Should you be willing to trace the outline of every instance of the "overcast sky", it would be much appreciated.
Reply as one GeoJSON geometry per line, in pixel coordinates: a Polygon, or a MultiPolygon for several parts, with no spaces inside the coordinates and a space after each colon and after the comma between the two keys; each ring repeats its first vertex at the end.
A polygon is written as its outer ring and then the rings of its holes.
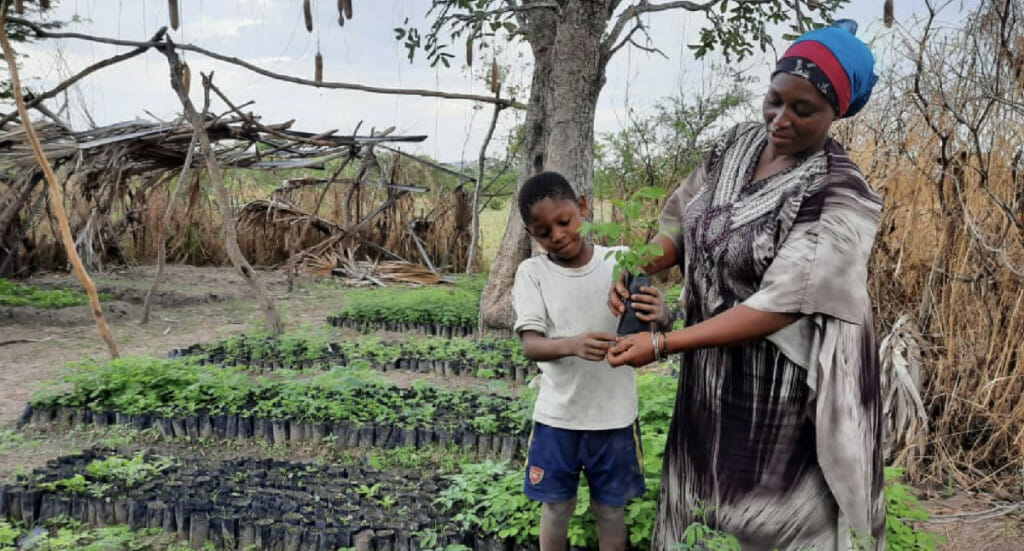
{"type": "MultiPolygon", "coordinates": [[[[282,73],[312,79],[317,48],[324,57],[324,79],[386,87],[425,88],[488,95],[479,73],[489,64],[478,58],[471,72],[465,67],[461,47],[453,48],[459,54],[451,68],[432,68],[420,54],[412,64],[392,31],[407,19],[421,22],[430,0],[354,0],[354,18],[339,28],[335,0],[312,0],[315,30],[309,34],[304,27],[301,0],[181,0],[181,26],[170,34],[174,41],[193,44],[282,73]]],[[[270,123],[296,119],[295,129],[317,132],[333,129],[349,134],[362,121],[361,135],[375,128],[397,127],[396,134],[428,134],[426,142],[405,149],[446,161],[474,160],[491,112],[467,101],[383,95],[337,90],[320,90],[273,80],[232,65],[187,52],[184,56],[193,73],[192,100],[201,101],[198,72],[215,71],[214,81],[236,103],[256,101],[250,108],[270,123]]],[[[627,105],[644,112],[656,101],[681,89],[693,89],[709,79],[711,70],[707,64],[696,63],[686,45],[695,40],[703,20],[680,10],[655,14],[647,18],[654,43],[668,58],[625,47],[612,61],[595,120],[598,133],[621,128],[627,105]]],[[[67,96],[75,128],[87,126],[82,114],[86,110],[99,125],[153,116],[170,120],[181,108],[169,85],[166,58],[153,50],[142,56],[92,74],[67,96]]],[[[66,30],[139,41],[147,39],[168,22],[167,0],[62,0],[51,17],[62,20],[82,18],[66,30]]],[[[128,49],[69,39],[45,41],[21,48],[31,56],[23,65],[23,78],[32,89],[46,89],[85,66],[128,49]]],[[[838,15],[860,21],[862,38],[870,39],[887,31],[881,26],[882,0],[855,0],[838,15]]],[[[518,82],[528,83],[529,55],[525,45],[498,52],[498,60],[518,82]]],[[[896,2],[898,20],[919,10],[922,0],[896,2]]],[[[745,61],[758,74],[767,73],[767,60],[745,61]]],[[[514,118],[507,109],[502,116],[503,128],[509,128],[514,118]]],[[[214,109],[225,108],[215,101],[214,109]]]]}

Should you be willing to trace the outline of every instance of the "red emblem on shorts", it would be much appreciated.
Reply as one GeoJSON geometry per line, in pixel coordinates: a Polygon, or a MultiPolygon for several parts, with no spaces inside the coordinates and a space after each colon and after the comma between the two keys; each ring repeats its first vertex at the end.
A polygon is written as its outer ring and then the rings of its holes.
{"type": "Polygon", "coordinates": [[[544,471],[542,468],[535,466],[531,466],[529,469],[529,479],[532,484],[535,485],[539,484],[542,480],[544,475],[544,471]]]}

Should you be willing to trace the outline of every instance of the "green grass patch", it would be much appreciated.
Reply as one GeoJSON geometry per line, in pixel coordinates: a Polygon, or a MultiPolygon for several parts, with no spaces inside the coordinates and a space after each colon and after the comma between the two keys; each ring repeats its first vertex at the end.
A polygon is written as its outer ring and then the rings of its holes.
{"type": "MultiPolygon", "coordinates": [[[[45,289],[31,285],[16,283],[0,277],[0,305],[11,306],[31,306],[41,308],[61,308],[88,304],[88,298],[85,293],[67,288],[59,289],[45,289]]],[[[99,293],[100,301],[112,300],[113,296],[107,293],[99,293]]]]}

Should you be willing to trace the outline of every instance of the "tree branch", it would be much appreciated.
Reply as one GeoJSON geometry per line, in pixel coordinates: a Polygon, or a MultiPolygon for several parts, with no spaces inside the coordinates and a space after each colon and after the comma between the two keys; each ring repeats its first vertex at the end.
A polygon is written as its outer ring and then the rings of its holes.
{"type": "Polygon", "coordinates": [[[534,9],[546,8],[554,10],[557,14],[562,12],[557,2],[551,1],[540,1],[531,3],[527,5],[516,5],[510,4],[506,7],[487,11],[472,12],[468,14],[452,14],[452,19],[465,22],[473,22],[483,20],[496,15],[509,14],[517,14],[527,12],[534,9]]]}
{"type": "MultiPolygon", "coordinates": [[[[715,4],[718,0],[710,0],[704,3],[685,1],[675,1],[662,4],[651,4],[646,0],[640,0],[637,4],[631,5],[622,12],[603,42],[609,52],[608,58],[626,42],[619,42],[619,38],[628,22],[633,19],[638,18],[640,14],[675,9],[684,9],[688,11],[705,11],[715,4]],[[613,47],[615,43],[619,44],[613,47]]],[[[630,31],[630,35],[635,32],[635,28],[630,31]]]]}
{"type": "MultiPolygon", "coordinates": [[[[308,79],[280,74],[233,57],[227,56],[193,45],[176,43],[175,48],[179,50],[190,51],[227,63],[239,66],[256,73],[273,79],[317,88],[342,89],[389,95],[410,95],[465,100],[495,104],[525,110],[525,105],[516,101],[475,94],[468,94],[422,89],[408,89],[380,87],[341,82],[324,81],[320,82],[308,79]]],[[[151,41],[145,42],[106,38],[77,33],[56,33],[48,31],[33,22],[19,18],[9,18],[10,21],[24,24],[33,30],[38,38],[68,38],[115,45],[165,49],[165,43],[151,41]]]]}
{"type": "MultiPolygon", "coordinates": [[[[181,62],[169,37],[165,37],[166,47],[161,48],[168,61],[171,85],[182,104],[185,117],[189,120],[206,162],[207,175],[216,195],[217,203],[221,215],[225,248],[234,267],[247,282],[259,301],[267,322],[267,328],[271,336],[276,337],[283,333],[284,327],[273,300],[260,275],[251,266],[241,251],[238,244],[235,223],[236,218],[232,208],[230,197],[224,184],[220,167],[201,116],[196,110],[184,88],[181,78],[181,62]]],[[[202,74],[204,94],[204,104],[208,105],[212,75],[202,74]]]]}
{"type": "MultiPolygon", "coordinates": [[[[476,251],[479,240],[480,216],[479,207],[481,190],[485,173],[486,157],[487,148],[492,137],[502,108],[500,105],[494,104],[492,116],[486,135],[480,149],[478,158],[477,177],[474,188],[471,213],[472,217],[470,242],[465,273],[471,273],[476,256],[476,251]]],[[[494,95],[498,97],[500,91],[494,95]]]]}
{"type": "Polygon", "coordinates": [[[6,15],[9,5],[8,0],[4,0],[0,8],[0,47],[7,62],[17,109],[22,119],[24,131],[47,182],[52,212],[57,217],[62,241],[74,272],[84,287],[90,303],[94,320],[112,358],[119,358],[118,349],[104,317],[96,287],[84,266],[76,250],[65,210],[63,204],[63,195],[52,167],[45,154],[39,139],[30,120],[21,88],[16,60],[6,33],[6,15]]]}
{"type": "MultiPolygon", "coordinates": [[[[168,28],[163,27],[151,38],[149,43],[145,43],[137,48],[126,53],[117,55],[89,66],[61,83],[52,89],[34,97],[26,103],[27,108],[32,108],[44,101],[55,96],[86,76],[98,70],[131,58],[143,53],[160,41],[168,28]]],[[[0,120],[0,128],[17,118],[16,111],[3,116],[0,120]]]]}

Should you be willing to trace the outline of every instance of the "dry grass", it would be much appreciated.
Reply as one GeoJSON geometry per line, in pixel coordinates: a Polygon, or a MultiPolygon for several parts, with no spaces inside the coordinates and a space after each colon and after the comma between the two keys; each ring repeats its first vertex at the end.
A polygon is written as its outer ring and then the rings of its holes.
{"type": "MultiPolygon", "coordinates": [[[[999,203],[1014,205],[1024,187],[1024,179],[1012,170],[1012,157],[1024,139],[1024,133],[1018,125],[989,149],[944,166],[934,161],[940,149],[937,140],[925,133],[908,132],[904,143],[873,142],[865,133],[854,139],[855,157],[884,196],[885,206],[872,266],[871,289],[878,307],[878,323],[884,335],[901,316],[909,319],[919,328],[922,357],[910,357],[920,370],[921,393],[930,424],[928,434],[900,450],[895,459],[917,480],[946,485],[951,482],[968,489],[984,489],[1005,497],[1020,495],[1024,476],[1024,324],[1024,277],[1014,272],[1024,267],[1024,217],[1015,220],[999,208],[999,203]],[[918,159],[907,159],[906,151],[914,152],[918,159]]],[[[1024,216],[1023,209],[1011,214],[1024,216]]]]}

